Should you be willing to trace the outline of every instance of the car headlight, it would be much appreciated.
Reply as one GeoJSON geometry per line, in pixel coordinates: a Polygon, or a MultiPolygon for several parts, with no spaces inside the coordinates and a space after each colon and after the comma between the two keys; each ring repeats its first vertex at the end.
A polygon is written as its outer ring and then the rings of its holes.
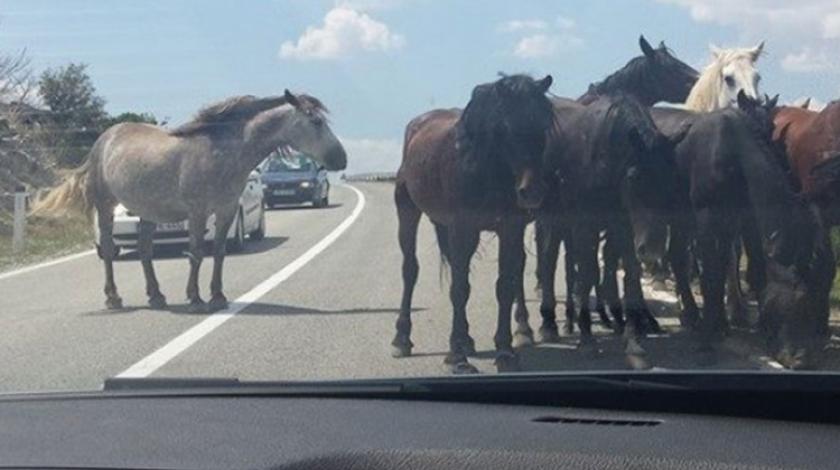
{"type": "Polygon", "coordinates": [[[300,183],[300,187],[303,188],[308,188],[313,185],[312,184],[310,181],[304,181],[300,183]]]}

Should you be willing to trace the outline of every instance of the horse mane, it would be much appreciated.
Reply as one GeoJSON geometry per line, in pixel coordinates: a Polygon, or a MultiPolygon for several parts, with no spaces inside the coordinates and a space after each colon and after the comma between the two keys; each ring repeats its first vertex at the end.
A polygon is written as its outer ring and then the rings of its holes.
{"type": "Polygon", "coordinates": [[[536,98],[535,92],[543,98],[541,103],[528,111],[519,121],[545,130],[546,136],[553,130],[555,116],[552,104],[532,77],[522,74],[504,75],[497,81],[479,85],[474,88],[469,102],[461,114],[455,126],[456,147],[459,159],[459,171],[463,193],[468,204],[477,204],[487,193],[502,194],[509,185],[507,180],[512,177],[495,147],[494,135],[496,130],[504,126],[506,119],[511,112],[522,111],[510,105],[511,98],[536,98]]]}
{"type": "MultiPolygon", "coordinates": [[[[289,100],[284,96],[274,96],[261,98],[251,95],[245,95],[228,98],[207,106],[201,109],[192,120],[170,131],[170,135],[177,136],[187,136],[207,132],[217,131],[222,128],[239,123],[243,124],[261,112],[287,104],[289,100]]],[[[324,114],[328,111],[321,101],[314,97],[304,94],[300,94],[296,96],[301,106],[318,113],[324,114]]]]}
{"type": "Polygon", "coordinates": [[[734,62],[745,60],[753,61],[751,49],[743,48],[719,50],[715,55],[714,59],[703,71],[694,87],[692,89],[684,105],[686,109],[703,112],[714,111],[717,107],[718,91],[721,89],[723,80],[722,71],[724,67],[734,62]]]}
{"type": "Polygon", "coordinates": [[[609,75],[604,80],[590,84],[586,93],[577,100],[584,104],[591,103],[597,95],[602,95],[614,93],[628,88],[628,84],[632,84],[636,88],[642,87],[649,82],[648,78],[649,68],[647,65],[647,59],[644,55],[635,57],[628,62],[625,66],[609,75]]]}

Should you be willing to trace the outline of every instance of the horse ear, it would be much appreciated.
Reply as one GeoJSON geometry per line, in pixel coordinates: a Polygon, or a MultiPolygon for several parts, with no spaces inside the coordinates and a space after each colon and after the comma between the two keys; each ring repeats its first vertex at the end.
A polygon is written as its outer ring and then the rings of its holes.
{"type": "Polygon", "coordinates": [[[772,109],[776,107],[778,103],[779,97],[779,93],[772,98],[770,98],[766,96],[766,106],[768,109],[772,109]]]}
{"type": "Polygon", "coordinates": [[[548,91],[553,82],[553,77],[549,74],[539,81],[539,85],[543,92],[544,93],[548,91]]]}
{"type": "Polygon", "coordinates": [[[639,38],[639,44],[641,49],[645,56],[651,59],[655,58],[655,52],[653,48],[643,35],[639,38]]]}
{"type": "Polygon", "coordinates": [[[658,49],[663,51],[667,51],[667,47],[663,39],[662,41],[660,41],[658,49]]]}
{"type": "Polygon", "coordinates": [[[714,44],[709,44],[709,49],[712,55],[715,59],[718,59],[722,53],[722,49],[714,44]]]}
{"type": "Polygon", "coordinates": [[[285,89],[284,93],[284,97],[288,103],[297,108],[301,105],[297,97],[293,94],[287,89],[285,89]]]}
{"type": "Polygon", "coordinates": [[[802,103],[801,108],[806,110],[810,109],[811,99],[813,98],[809,97],[802,103]]]}
{"type": "Polygon", "coordinates": [[[757,61],[760,57],[764,49],[765,43],[763,40],[761,43],[760,43],[750,51],[751,58],[753,62],[757,61]]]}

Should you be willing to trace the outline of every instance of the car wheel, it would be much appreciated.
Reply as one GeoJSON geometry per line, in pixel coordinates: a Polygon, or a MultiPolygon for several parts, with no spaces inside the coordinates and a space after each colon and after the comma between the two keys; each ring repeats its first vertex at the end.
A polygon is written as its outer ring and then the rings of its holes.
{"type": "Polygon", "coordinates": [[[253,231],[249,234],[250,240],[262,240],[265,236],[265,209],[261,207],[261,210],[258,227],[253,231]]]}
{"type": "Polygon", "coordinates": [[[240,211],[237,215],[234,222],[236,227],[234,237],[227,240],[227,251],[233,253],[241,252],[244,248],[244,222],[240,211]]]}

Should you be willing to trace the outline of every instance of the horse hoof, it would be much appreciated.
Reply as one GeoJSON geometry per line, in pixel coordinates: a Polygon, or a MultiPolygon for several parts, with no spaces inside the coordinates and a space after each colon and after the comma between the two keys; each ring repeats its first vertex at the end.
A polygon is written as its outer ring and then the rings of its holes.
{"type": "Polygon", "coordinates": [[[652,367],[648,360],[644,356],[632,355],[627,355],[626,357],[627,363],[630,368],[634,370],[650,370],[652,367]]]}
{"type": "Polygon", "coordinates": [[[695,311],[691,310],[692,311],[685,311],[681,314],[679,318],[681,326],[689,330],[696,330],[698,326],[699,322],[699,313],[695,311]]]}
{"type": "Polygon", "coordinates": [[[118,310],[123,308],[123,303],[121,297],[109,297],[105,303],[107,309],[112,310],[118,310]]]}
{"type": "Polygon", "coordinates": [[[531,347],[535,344],[533,332],[518,332],[513,335],[513,342],[512,342],[514,349],[519,349],[524,348],[531,347]]]}
{"type": "Polygon", "coordinates": [[[745,314],[740,314],[731,317],[731,325],[736,328],[743,329],[747,329],[751,327],[749,320],[745,314]]]}
{"type": "Polygon", "coordinates": [[[413,344],[411,342],[408,338],[404,338],[396,337],[391,344],[392,347],[391,352],[392,357],[397,358],[409,357],[412,353],[413,344]]]}
{"type": "Polygon", "coordinates": [[[464,361],[460,361],[451,365],[450,372],[455,375],[467,375],[478,374],[479,372],[477,368],[465,360],[464,361]]]}
{"type": "Polygon", "coordinates": [[[188,313],[207,313],[207,307],[206,303],[200,300],[195,301],[191,301],[187,309],[188,313]]]}
{"type": "Polygon", "coordinates": [[[509,352],[503,352],[498,354],[496,358],[494,363],[497,368],[497,372],[501,373],[512,372],[516,372],[522,370],[519,361],[518,356],[513,353],[509,352]]]}
{"type": "Polygon", "coordinates": [[[207,308],[208,312],[215,312],[227,309],[229,305],[227,299],[223,296],[217,296],[212,298],[210,302],[208,303],[207,308]]]}
{"type": "Polygon", "coordinates": [[[559,334],[556,328],[542,327],[539,331],[540,341],[543,343],[553,344],[560,343],[561,339],[559,334]]]}
{"type": "Polygon", "coordinates": [[[638,356],[643,356],[647,354],[645,350],[641,345],[635,338],[632,338],[627,340],[625,347],[625,354],[629,355],[638,356]]]}
{"type": "Polygon", "coordinates": [[[157,294],[157,295],[150,297],[148,303],[151,309],[156,310],[164,310],[167,306],[167,302],[165,297],[161,294],[157,294]]]}

